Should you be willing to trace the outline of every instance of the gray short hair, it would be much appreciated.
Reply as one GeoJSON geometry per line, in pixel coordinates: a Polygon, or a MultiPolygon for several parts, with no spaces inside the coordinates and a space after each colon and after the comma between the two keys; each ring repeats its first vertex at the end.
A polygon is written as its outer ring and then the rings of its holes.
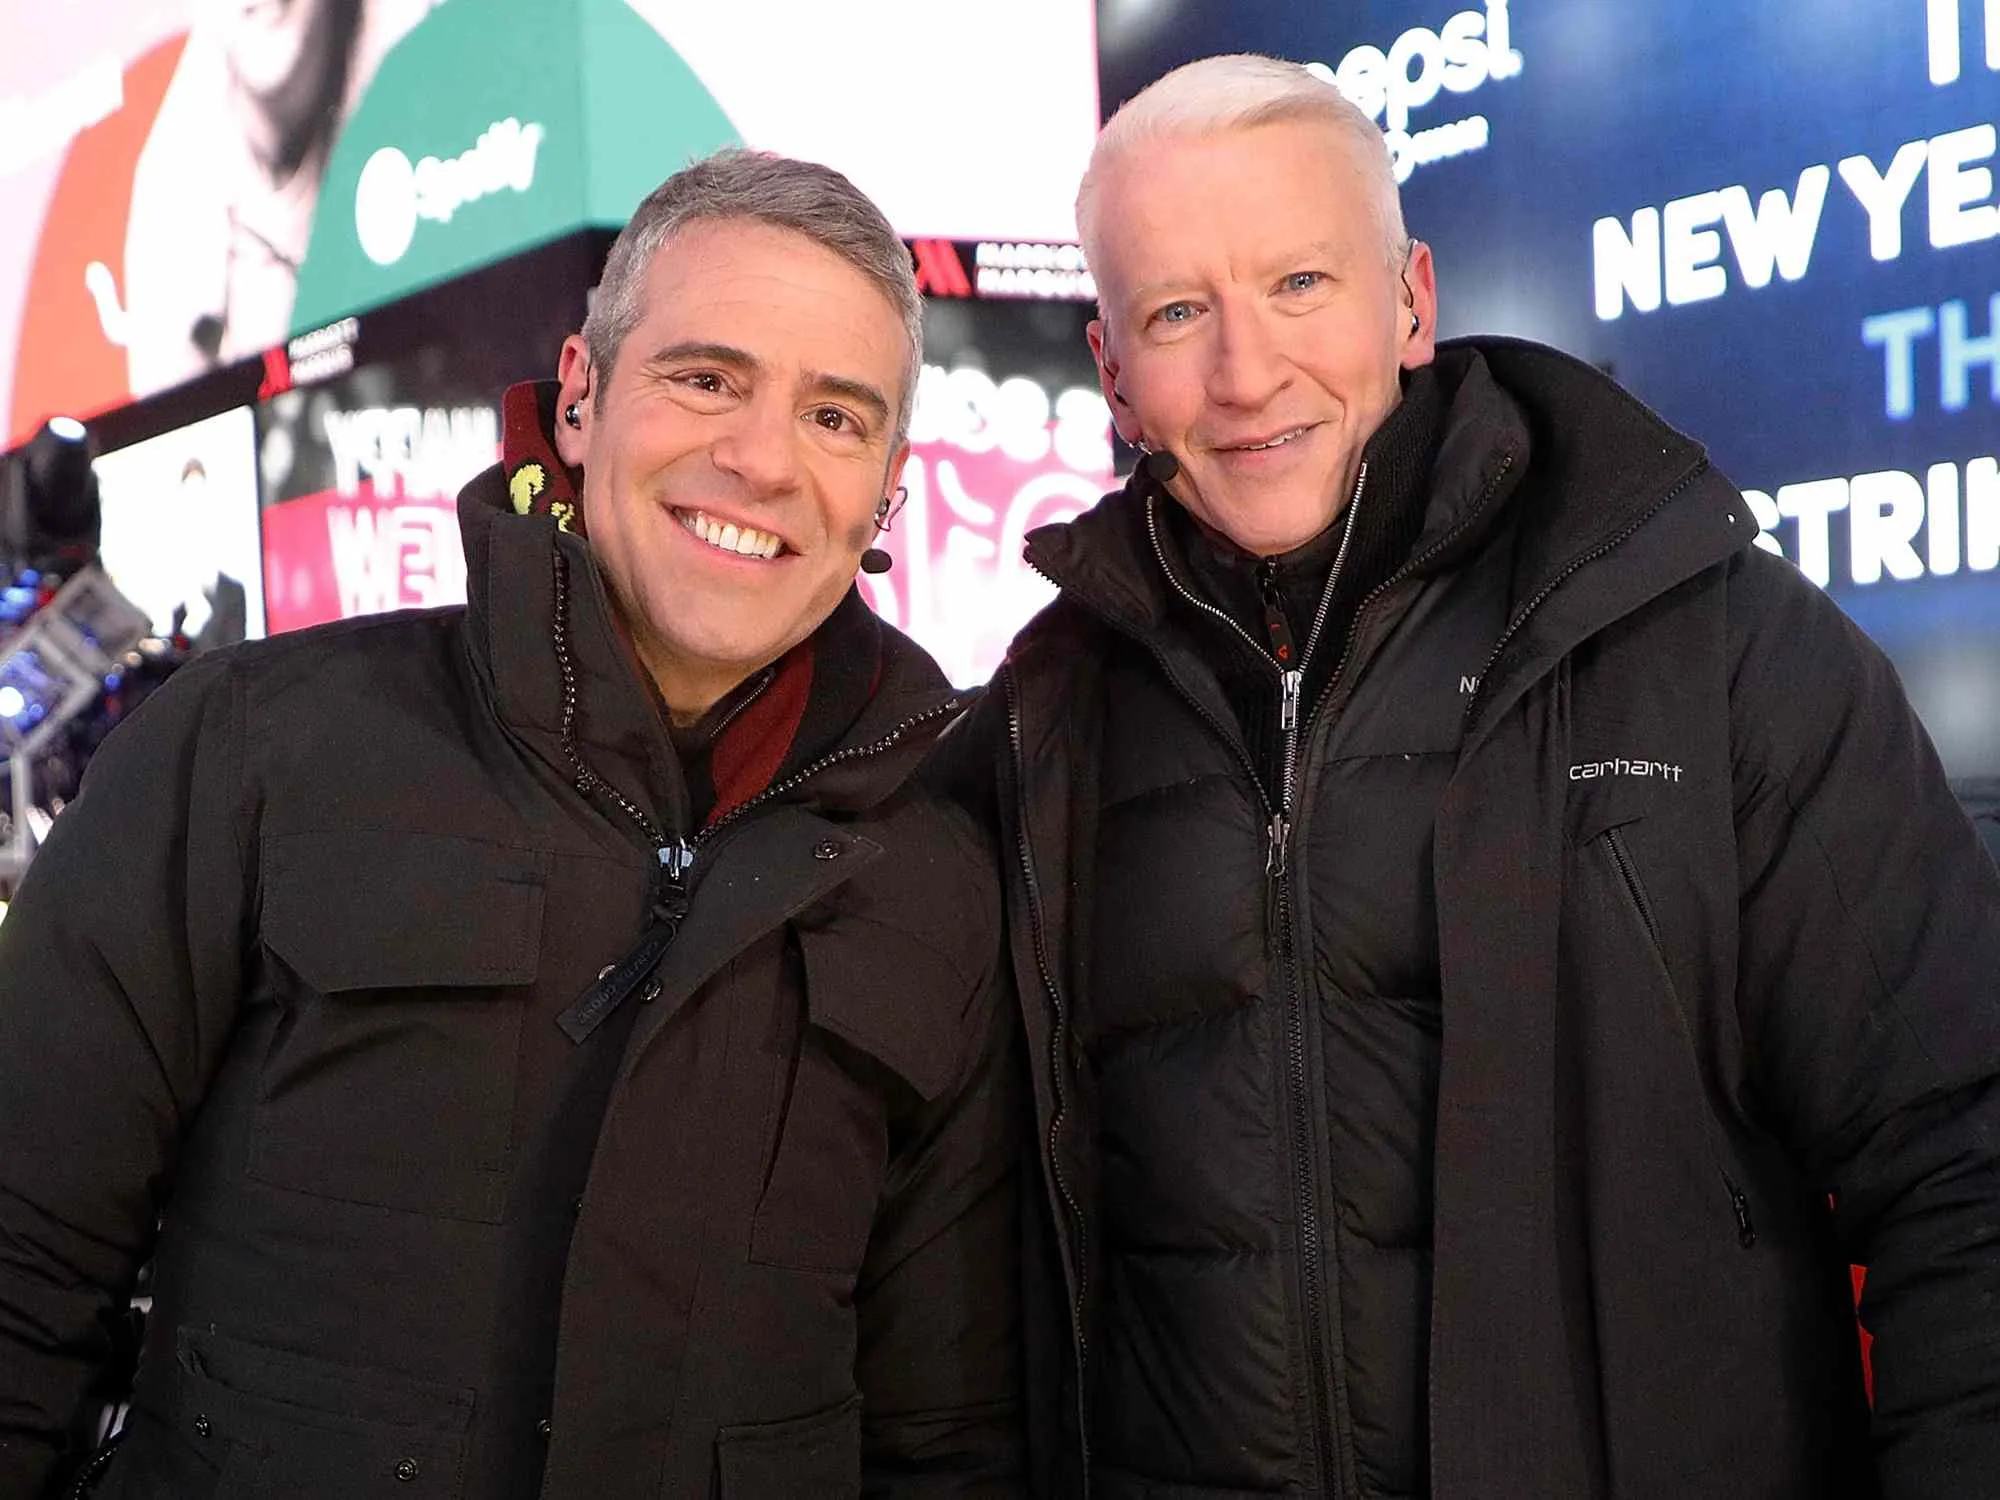
{"type": "Polygon", "coordinates": [[[1344,143],[1373,190],[1370,196],[1391,266],[1401,266],[1409,248],[1394,170],[1384,136],[1371,119],[1331,84],[1302,65],[1258,54],[1228,54],[1200,59],[1170,71],[1122,105],[1100,132],[1076,198],[1076,216],[1087,259],[1097,263],[1101,244],[1095,214],[1097,184],[1107,163],[1141,145],[1173,138],[1200,138],[1260,125],[1297,120],[1327,124],[1344,143]]]}
{"type": "Polygon", "coordinates": [[[645,198],[613,243],[582,333],[592,362],[603,375],[596,387],[600,401],[621,345],[643,315],[643,282],[655,255],[683,229],[698,221],[748,219],[798,233],[854,267],[879,288],[901,319],[911,350],[895,426],[898,442],[906,435],[922,363],[922,307],[909,252],[878,207],[841,173],[823,165],[741,148],[726,148],[691,164],[668,179],[645,198]]]}

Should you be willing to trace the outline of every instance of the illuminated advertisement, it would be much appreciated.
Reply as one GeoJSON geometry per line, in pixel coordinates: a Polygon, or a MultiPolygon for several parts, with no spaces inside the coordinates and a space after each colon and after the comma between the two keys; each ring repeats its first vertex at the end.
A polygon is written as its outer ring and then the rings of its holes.
{"type": "Polygon", "coordinates": [[[500,458],[499,392],[472,388],[433,360],[426,367],[365,367],[337,381],[276,396],[257,410],[257,461],[263,481],[263,572],[270,629],[275,632],[389,610],[461,604],[466,598],[465,564],[456,512],[456,494],[468,480],[500,458]]]}
{"type": "Polygon", "coordinates": [[[95,463],[102,508],[101,560],[119,591],[149,617],[154,634],[167,638],[178,629],[203,645],[221,645],[266,633],[259,538],[256,451],[251,412],[242,407],[99,457],[95,463]]]}
{"type": "Polygon", "coordinates": [[[1697,439],[1745,492],[1762,528],[1760,545],[1791,558],[1891,654],[1954,776],[2000,776],[2000,51],[2000,5],[1993,0],[1747,0],[1739,5],[1604,5],[1595,0],[1414,0],[1324,7],[1246,0],[1224,7],[1166,7],[1102,0],[1101,95],[1107,111],[1175,64],[1214,52],[1263,51],[1309,64],[1381,125],[1397,168],[1409,228],[1436,250],[1442,333],[1509,333],[1546,341],[1598,364],[1697,439]]]}
{"type": "Polygon", "coordinates": [[[912,418],[912,455],[903,475],[909,497],[881,545],[898,560],[891,572],[861,578],[862,590],[878,613],[928,648],[953,683],[966,687],[988,680],[1014,633],[1055,591],[1021,559],[1023,536],[1034,527],[1071,518],[1091,506],[1114,484],[1110,414],[1098,389],[1083,334],[1087,307],[931,302],[926,307],[926,361],[912,418]]]}
{"type": "Polygon", "coordinates": [[[11,230],[0,241],[0,446],[13,446],[51,413],[85,417],[286,345],[289,340],[586,226],[621,224],[647,190],[691,158],[736,142],[823,160],[848,172],[907,235],[1072,240],[1071,198],[1098,118],[1091,0],[1016,0],[941,8],[924,0],[882,0],[853,25],[804,0],[749,0],[719,8],[642,0],[92,0],[88,23],[67,24],[22,0],[0,0],[0,202],[11,230]]]}

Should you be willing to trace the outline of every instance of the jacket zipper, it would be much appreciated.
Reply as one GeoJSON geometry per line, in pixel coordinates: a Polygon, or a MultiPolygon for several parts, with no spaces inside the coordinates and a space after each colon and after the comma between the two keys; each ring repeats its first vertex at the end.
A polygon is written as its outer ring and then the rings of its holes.
{"type": "Polygon", "coordinates": [[[1638,879],[1636,869],[1626,848],[1619,828],[1614,826],[1606,830],[1604,835],[1614,863],[1632,898],[1656,951],[1664,964],[1665,956],[1660,927],[1649,899],[1638,879]]]}
{"type": "MultiPolygon", "coordinates": [[[[1561,584],[1585,566],[1609,553],[1628,539],[1703,473],[1707,465],[1701,462],[1641,514],[1607,541],[1581,554],[1562,567],[1512,618],[1497,640],[1477,678],[1477,685],[1468,697],[1462,720],[1469,727],[1501,655],[1525,624],[1561,584]]],[[[1426,1401],[1433,1451],[1438,1425],[1435,1379],[1428,1386],[1426,1401]]],[[[1754,1241],[1754,1232],[1749,1228],[1747,1200],[1741,1201],[1738,1211],[1739,1241],[1747,1245],[1754,1241]]],[[[1431,1302],[1431,1325],[1434,1332],[1437,1326],[1437,1295],[1434,1281],[1431,1302]]],[[[1735,1202],[1742,1197],[1725,1173],[1724,1180],[1735,1202]]],[[[1512,461],[1511,455],[1495,477],[1495,485],[1512,461]]]]}
{"type": "MultiPolygon", "coordinates": [[[[1057,1011],[1057,1026],[1051,1044],[1057,1102],[1048,1135],[1051,1167],[1059,1189],[1077,1224],[1079,1289],[1071,1314],[1078,1358],[1078,1398],[1085,1500],[1089,1491],[1088,1425],[1083,1382],[1088,1340],[1082,1321],[1084,1278],[1087,1273],[1087,1225],[1075,1198],[1064,1181],[1055,1145],[1062,1114],[1061,1079],[1063,1075],[1066,1015],[1048,963],[1044,919],[1026,829],[1026,789],[1025,754],[1016,683],[1011,669],[1001,671],[1008,697],[1010,734],[1017,781],[1019,858],[1028,887],[1038,964],[1057,1011]]],[[[1142,639],[1168,681],[1174,684],[1197,716],[1237,756],[1272,831],[1279,826],[1253,758],[1229,728],[1179,682],[1163,648],[1149,637],[1142,639]]],[[[1058,590],[1061,585],[1029,558],[1029,566],[1058,590]]],[[[1233,620],[1221,614],[1222,619],[1250,639],[1233,620]]],[[[1267,875],[1272,863],[1267,851],[1267,875]]]]}
{"type": "MultiPolygon", "coordinates": [[[[1606,830],[1603,836],[1613,861],[1647,931],[1664,968],[1666,957],[1660,925],[1619,828],[1615,826],[1606,830]]],[[[1744,1249],[1755,1247],[1756,1234],[1747,1196],[1721,1163],[1726,1158],[1710,1126],[1705,1132],[1730,1204],[1736,1227],[1739,1246],[1744,1249]]]]}
{"type": "Polygon", "coordinates": [[[1076,1405],[1084,1495],[1089,1493],[1090,1443],[1085,1387],[1088,1341],[1083,1312],[1089,1267],[1086,1218],[1063,1171],[1059,1142],[1068,1108],[1063,1083],[1067,1011],[1048,956],[1045,919],[1027,831],[1025,811],[1025,750],[1017,683],[1013,672],[1004,663],[1000,674],[1008,708],[1009,738],[1017,791],[1023,809],[1017,819],[1017,851],[1029,901],[1031,929],[1039,974],[1049,995],[1055,1021],[1051,1036],[1053,1100],[1047,1143],[1051,1171],[1057,1189],[1077,1229],[1077,1287],[1070,1306],[1077,1380],[1076,1405]]]}
{"type": "MultiPolygon", "coordinates": [[[[1281,960],[1286,984],[1285,1028],[1294,1153],[1294,1188],[1298,1202],[1300,1249],[1306,1306],[1308,1381],[1315,1462],[1325,1492],[1338,1496],[1342,1487],[1332,1434],[1333,1421],[1324,1408],[1323,1378],[1339,1379],[1331,1368],[1325,1348],[1326,1292],[1322,1282],[1321,1226],[1314,1178],[1304,1006],[1292,930],[1288,846],[1293,814],[1300,733],[1300,702],[1303,679],[1321,634],[1347,556],[1369,467],[1361,464],[1347,507],[1346,523],[1305,645],[1295,666],[1280,669],[1280,725],[1283,741],[1279,807],[1270,819],[1267,870],[1278,915],[1281,960]]],[[[1192,594],[1173,573],[1160,542],[1154,498],[1149,494],[1146,509],[1147,533],[1164,576],[1183,600],[1225,622],[1255,647],[1255,640],[1229,615],[1192,594]]]]}
{"type": "Polygon", "coordinates": [[[1705,461],[1696,466],[1657,501],[1613,536],[1564,565],[1516,614],[1499,637],[1478,677],[1478,685],[1468,698],[1464,718],[1469,724],[1491,678],[1492,670],[1507,647],[1532,616],[1562,584],[1582,568],[1606,555],[1632,536],[1705,472],[1708,466],[1705,461]]]}
{"type": "MultiPolygon", "coordinates": [[[[734,807],[690,837],[669,838],[638,805],[589,767],[576,745],[577,686],[568,641],[568,565],[559,548],[554,549],[555,610],[554,646],[563,689],[560,740],[578,792],[586,797],[596,792],[617,807],[639,830],[653,850],[658,870],[650,922],[633,949],[619,962],[606,966],[578,999],[558,1019],[559,1026],[579,1043],[643,983],[642,1004],[656,997],[659,987],[649,979],[677,935],[691,903],[690,880],[701,846],[751,810],[788,793],[834,765],[888,751],[913,729],[959,710],[963,701],[955,695],[901,723],[871,744],[834,750],[734,807]]],[[[732,710],[731,720],[762,692],[768,681],[732,710]]]]}
{"type": "Polygon", "coordinates": [[[68,1500],[85,1500],[92,1492],[99,1478],[115,1456],[122,1435],[113,1435],[89,1459],[76,1475],[66,1493],[68,1500]]]}

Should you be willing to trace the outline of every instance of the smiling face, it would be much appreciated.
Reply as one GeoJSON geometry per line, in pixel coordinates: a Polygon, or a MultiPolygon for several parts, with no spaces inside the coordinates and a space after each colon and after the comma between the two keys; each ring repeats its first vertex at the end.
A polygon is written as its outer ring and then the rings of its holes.
{"type": "Polygon", "coordinates": [[[558,450],[584,472],[582,509],[592,548],[635,647],[678,722],[696,718],[730,689],[810,635],[838,605],[876,533],[875,509],[896,486],[909,448],[896,437],[894,420],[910,361],[907,334],[890,300],[857,268],[800,234],[747,219],[697,220],[662,246],[645,273],[642,317],[626,336],[609,371],[593,368],[580,336],[563,347],[559,409],[575,402],[582,428],[557,424],[558,450]]]}
{"type": "Polygon", "coordinates": [[[1428,247],[1416,244],[1405,266],[1390,263],[1369,180],[1341,137],[1322,122],[1287,120],[1196,138],[1170,138],[1137,145],[1102,168],[1094,222],[1102,226],[1092,260],[1104,317],[1090,326],[1091,343],[1121,437],[1172,452],[1182,467],[1168,489],[1191,513],[1253,554],[1273,555],[1301,545],[1331,523],[1351,495],[1362,448],[1400,398],[1400,371],[1427,363],[1434,353],[1435,286],[1428,247]]]}

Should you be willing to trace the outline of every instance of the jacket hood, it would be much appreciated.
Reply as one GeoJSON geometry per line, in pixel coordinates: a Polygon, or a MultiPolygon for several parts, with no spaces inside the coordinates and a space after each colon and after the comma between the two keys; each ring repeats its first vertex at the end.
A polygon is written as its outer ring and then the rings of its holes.
{"type": "MultiPolygon", "coordinates": [[[[656,691],[629,644],[582,526],[581,471],[562,463],[551,442],[557,387],[553,381],[518,385],[506,394],[502,460],[464,486],[457,507],[467,565],[469,649],[502,720],[567,781],[579,774],[561,740],[565,691],[556,642],[567,642],[574,681],[576,749],[590,771],[644,809],[661,828],[686,830],[686,792],[656,691]],[[558,571],[564,575],[564,609],[557,610],[558,571]]],[[[762,697],[785,697],[819,729],[813,736],[793,736],[782,756],[772,756],[761,781],[781,782],[821,760],[834,762],[810,777],[810,800],[828,810],[861,810],[893,794],[912,772],[959,702],[937,665],[919,646],[877,618],[852,587],[825,623],[774,668],[788,680],[762,697]]]]}

